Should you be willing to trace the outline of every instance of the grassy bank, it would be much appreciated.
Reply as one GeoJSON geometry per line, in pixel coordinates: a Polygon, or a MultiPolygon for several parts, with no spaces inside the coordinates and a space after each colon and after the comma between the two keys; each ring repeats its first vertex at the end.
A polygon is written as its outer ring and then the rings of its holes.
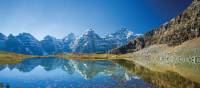
{"type": "Polygon", "coordinates": [[[27,58],[44,58],[49,56],[36,56],[30,55],[18,54],[10,52],[8,52],[0,51],[0,64],[14,64],[18,63],[27,58]]]}
{"type": "Polygon", "coordinates": [[[13,64],[18,63],[24,59],[24,58],[28,58],[31,57],[31,56],[19,54],[12,53],[10,52],[6,52],[0,51],[0,64],[13,64]]]}
{"type": "Polygon", "coordinates": [[[107,54],[77,54],[69,53],[67,54],[62,54],[52,55],[55,57],[66,59],[72,59],[87,60],[108,60],[117,59],[130,58],[129,56],[125,55],[121,55],[107,54]]]}

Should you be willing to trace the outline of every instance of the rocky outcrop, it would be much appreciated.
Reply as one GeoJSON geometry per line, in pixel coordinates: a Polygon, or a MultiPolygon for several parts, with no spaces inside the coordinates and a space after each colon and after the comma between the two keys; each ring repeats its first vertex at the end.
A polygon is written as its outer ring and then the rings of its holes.
{"type": "Polygon", "coordinates": [[[24,54],[33,55],[44,55],[44,51],[41,45],[39,40],[38,40],[33,36],[29,33],[21,33],[15,37],[20,41],[21,44],[18,46],[21,46],[22,49],[26,51],[20,51],[24,54]]]}
{"type": "Polygon", "coordinates": [[[145,44],[145,47],[155,44],[167,44],[170,46],[178,45],[188,40],[199,37],[200,35],[200,0],[193,0],[192,4],[181,14],[176,17],[165,23],[159,27],[151,31],[145,33],[143,37],[139,38],[136,38],[136,39],[121,47],[111,50],[110,53],[115,54],[122,54],[130,52],[133,52],[142,49],[144,46],[145,44]]]}
{"type": "Polygon", "coordinates": [[[125,54],[130,52],[134,52],[142,49],[145,47],[145,43],[143,37],[144,36],[138,36],[133,40],[131,41],[127,44],[123,46],[110,50],[109,53],[114,54],[125,54]]]}
{"type": "Polygon", "coordinates": [[[44,38],[41,42],[41,44],[43,48],[47,54],[54,54],[63,52],[63,43],[61,42],[62,41],[51,36],[48,36],[44,37],[44,38]]]}
{"type": "Polygon", "coordinates": [[[76,39],[76,38],[75,34],[71,33],[67,35],[67,36],[62,39],[63,45],[63,51],[66,52],[72,52],[72,48],[70,47],[74,44],[73,43],[76,39]]]}
{"type": "Polygon", "coordinates": [[[54,54],[68,52],[72,52],[72,50],[70,46],[75,39],[75,35],[72,33],[69,34],[65,37],[62,39],[57,39],[54,37],[47,35],[49,36],[44,37],[44,38],[41,42],[41,44],[47,55],[48,54],[54,54]]]}
{"type": "Polygon", "coordinates": [[[99,35],[94,32],[94,30],[90,29],[88,30],[87,30],[80,36],[76,39],[73,46],[74,50],[74,52],[89,53],[97,52],[96,51],[96,41],[97,41],[101,39],[99,35]]]}
{"type": "Polygon", "coordinates": [[[180,44],[186,41],[200,36],[200,0],[193,0],[192,4],[181,14],[176,17],[172,19],[168,22],[160,26],[160,27],[153,30],[144,34],[144,39],[147,46],[155,44],[161,44],[176,45],[180,44]]]}
{"type": "Polygon", "coordinates": [[[22,48],[22,44],[20,40],[16,37],[11,34],[7,37],[9,38],[5,41],[5,46],[3,47],[4,49],[3,50],[11,52],[22,53],[22,51],[26,52],[27,51],[22,48]]]}
{"type": "Polygon", "coordinates": [[[100,37],[99,35],[94,32],[94,30],[90,29],[86,31],[81,35],[77,38],[76,38],[75,42],[74,42],[72,47],[74,51],[74,52],[85,53],[104,53],[109,50],[115,48],[119,46],[125,45],[130,40],[135,38],[135,36],[132,32],[125,28],[123,28],[114,33],[108,34],[104,37],[100,37]]]}

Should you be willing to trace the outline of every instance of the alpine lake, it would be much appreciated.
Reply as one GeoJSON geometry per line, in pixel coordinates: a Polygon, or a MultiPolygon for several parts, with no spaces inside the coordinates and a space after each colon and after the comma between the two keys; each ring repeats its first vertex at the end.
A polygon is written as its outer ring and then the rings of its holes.
{"type": "Polygon", "coordinates": [[[0,64],[0,88],[200,88],[200,64],[192,63],[183,63],[177,66],[176,68],[180,67],[179,71],[166,71],[154,70],[160,67],[150,68],[137,64],[132,61],[125,60],[121,59],[117,60],[75,60],[55,58],[32,58],[30,59],[25,59],[19,63],[15,64],[0,64]]]}

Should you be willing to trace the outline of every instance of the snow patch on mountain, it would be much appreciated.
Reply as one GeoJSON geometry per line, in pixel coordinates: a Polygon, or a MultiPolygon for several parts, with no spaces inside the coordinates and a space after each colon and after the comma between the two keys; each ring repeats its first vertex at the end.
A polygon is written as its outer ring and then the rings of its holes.
{"type": "Polygon", "coordinates": [[[76,37],[73,33],[68,34],[67,36],[62,39],[56,39],[56,38],[49,35],[45,37],[44,38],[44,39],[40,41],[38,40],[33,36],[29,33],[20,33],[20,34],[16,36],[10,35],[7,37],[4,35],[0,33],[0,50],[10,51],[13,52],[25,54],[36,55],[44,55],[62,53],[74,52],[81,53],[106,53],[108,50],[119,47],[125,44],[129,41],[133,39],[137,36],[143,36],[140,34],[135,34],[134,36],[134,33],[125,28],[123,28],[114,33],[108,34],[103,37],[100,37],[93,29],[89,29],[84,32],[79,36],[76,37]]]}

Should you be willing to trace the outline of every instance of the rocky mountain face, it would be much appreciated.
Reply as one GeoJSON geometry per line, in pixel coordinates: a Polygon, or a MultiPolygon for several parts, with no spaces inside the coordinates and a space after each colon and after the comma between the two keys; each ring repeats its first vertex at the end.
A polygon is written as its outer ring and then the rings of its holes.
{"type": "Polygon", "coordinates": [[[43,55],[43,51],[44,52],[42,47],[41,46],[39,41],[30,34],[28,33],[22,33],[17,36],[9,35],[7,39],[5,41],[5,45],[2,50],[13,52],[25,54],[36,55],[43,55]]]}
{"type": "Polygon", "coordinates": [[[89,53],[96,52],[96,47],[97,49],[96,45],[97,47],[96,42],[99,41],[101,39],[99,35],[94,32],[94,30],[90,29],[89,29],[76,39],[73,45],[74,51],[76,52],[89,53]]]}
{"type": "Polygon", "coordinates": [[[76,38],[75,34],[71,33],[69,34],[65,37],[62,39],[63,45],[63,51],[66,52],[72,52],[72,48],[73,42],[74,42],[76,38]]]}
{"type": "Polygon", "coordinates": [[[122,29],[114,33],[106,35],[105,37],[101,37],[97,34],[93,31],[95,30],[90,29],[85,32],[80,36],[76,39],[73,45],[74,50],[75,52],[88,53],[93,53],[95,52],[100,53],[104,53],[109,50],[125,44],[130,40],[135,38],[135,35],[133,35],[133,32],[129,31],[126,29],[122,29]]]}
{"type": "Polygon", "coordinates": [[[57,39],[51,36],[48,36],[44,37],[44,38],[41,42],[41,44],[45,52],[45,54],[53,54],[67,52],[72,52],[71,44],[75,41],[75,35],[72,33],[69,34],[65,37],[62,39],[57,39]]]}
{"type": "Polygon", "coordinates": [[[114,33],[106,35],[106,39],[110,41],[115,41],[116,44],[120,46],[124,45],[125,44],[129,41],[135,38],[135,35],[132,34],[134,33],[125,28],[122,28],[122,29],[114,33]]]}
{"type": "Polygon", "coordinates": [[[147,32],[141,37],[129,42],[129,43],[121,47],[111,50],[110,53],[117,54],[123,54],[129,52],[133,52],[143,48],[145,44],[145,47],[155,44],[168,44],[169,46],[178,45],[186,41],[200,36],[200,0],[193,0],[192,4],[181,14],[162,25],[158,28],[154,29],[151,31],[147,32]]]}
{"type": "Polygon", "coordinates": [[[59,53],[63,52],[63,45],[62,41],[51,36],[48,36],[44,37],[44,38],[41,42],[41,44],[43,48],[47,54],[52,54],[59,53]]]}
{"type": "Polygon", "coordinates": [[[160,26],[160,27],[153,30],[144,34],[144,39],[147,46],[154,44],[158,44],[156,43],[163,44],[174,45],[181,44],[183,42],[200,36],[200,0],[193,0],[192,4],[181,14],[176,17],[172,19],[168,22],[160,26]]]}
{"type": "Polygon", "coordinates": [[[22,51],[23,54],[38,55],[43,55],[44,53],[44,51],[40,43],[40,41],[39,41],[34,37],[30,34],[28,33],[21,33],[17,36],[16,37],[20,42],[20,47],[24,50],[26,51],[22,51]]]}
{"type": "Polygon", "coordinates": [[[81,35],[76,38],[76,36],[72,33],[71,33],[62,39],[57,39],[51,36],[48,36],[44,37],[44,39],[40,41],[38,40],[30,34],[28,33],[20,33],[20,34],[16,36],[10,35],[8,37],[4,36],[6,35],[0,34],[0,50],[8,51],[13,52],[24,54],[33,55],[45,55],[52,54],[69,52],[86,53],[104,53],[109,50],[123,45],[127,43],[128,43],[128,41],[135,38],[135,34],[134,36],[133,32],[129,31],[126,29],[122,29],[114,33],[106,35],[105,37],[101,37],[97,34],[91,29],[90,29],[86,31],[81,35]]]}
{"type": "Polygon", "coordinates": [[[26,51],[22,49],[22,44],[20,40],[11,34],[10,34],[7,39],[6,41],[5,39],[5,47],[4,45],[3,50],[12,52],[21,53],[23,52],[21,51],[26,51]]]}
{"type": "Polygon", "coordinates": [[[5,46],[5,42],[7,39],[7,38],[4,34],[0,33],[0,49],[3,49],[5,46]]]}
{"type": "Polygon", "coordinates": [[[128,42],[128,43],[124,45],[114,49],[111,50],[107,53],[116,54],[125,54],[130,52],[134,52],[144,48],[145,46],[145,44],[143,36],[142,35],[140,36],[136,36],[136,38],[133,38],[135,39],[128,42]]]}

